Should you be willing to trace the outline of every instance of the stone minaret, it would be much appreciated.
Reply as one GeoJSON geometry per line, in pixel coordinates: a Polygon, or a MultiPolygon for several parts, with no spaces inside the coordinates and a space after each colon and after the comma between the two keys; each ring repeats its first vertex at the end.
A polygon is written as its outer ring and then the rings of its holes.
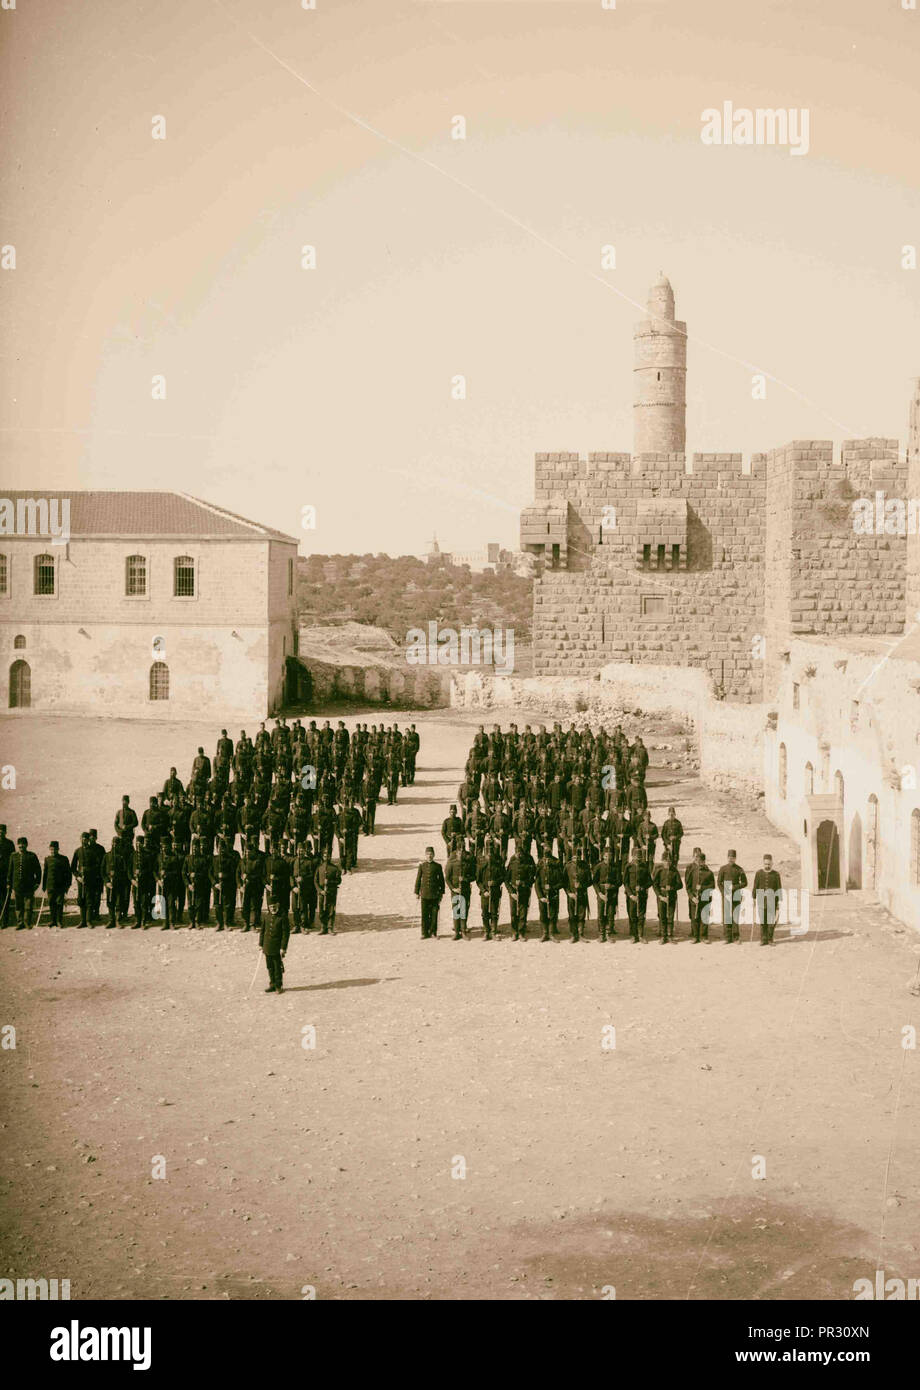
{"type": "MultiPolygon", "coordinates": [[[[908,475],[907,489],[908,499],[915,499],[920,503],[920,377],[914,382],[914,391],[909,410],[907,453],[908,475]]],[[[907,537],[907,594],[906,628],[917,624],[920,611],[920,532],[907,537]]]]}
{"type": "Polygon", "coordinates": [[[675,320],[675,306],[673,290],[667,278],[662,273],[649,292],[646,317],[636,326],[634,334],[634,457],[651,453],[684,453],[686,442],[686,324],[675,320]]]}

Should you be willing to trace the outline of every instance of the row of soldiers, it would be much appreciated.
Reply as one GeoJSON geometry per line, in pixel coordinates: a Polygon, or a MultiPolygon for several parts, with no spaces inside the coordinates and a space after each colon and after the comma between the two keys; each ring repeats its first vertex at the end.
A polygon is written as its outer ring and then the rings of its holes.
{"type": "Polygon", "coordinates": [[[114,822],[114,837],[108,851],[99,843],[97,830],[88,830],[70,860],[53,841],[43,866],[22,836],[15,849],[0,827],[0,925],[7,926],[14,906],[18,928],[34,925],[36,890],[47,899],[50,926],[64,926],[64,898],[75,881],[82,928],[99,922],[102,893],[106,894],[110,926],[125,925],[133,902],[135,928],[161,921],[164,930],[180,924],[187,903],[191,927],[209,924],[212,900],[218,929],[233,928],[238,897],[245,931],[260,927],[263,899],[293,913],[295,932],[311,930],[318,914],[322,932],[333,932],[338,891],[343,875],[357,868],[359,835],[375,833],[376,803],[384,781],[389,803],[394,805],[400,785],[413,785],[420,739],[414,725],[404,733],[397,726],[358,725],[350,734],[341,720],[336,730],[279,719],[270,734],[263,722],[253,743],[243,730],[236,745],[222,729],[212,761],[199,746],[186,788],[174,768],[139,820],[126,794],[114,822]],[[339,864],[332,863],[333,840],[338,842],[339,864]]]}
{"type": "MultiPolygon", "coordinates": [[[[716,920],[713,902],[718,899],[727,943],[740,941],[740,899],[749,882],[732,849],[716,875],[698,846],[682,875],[679,864],[684,829],[672,805],[660,828],[652,821],[645,786],[649,757],[641,735],[631,745],[622,730],[563,729],[558,722],[552,730],[494,726],[488,735],[481,725],[472,744],[458,798],[440,828],[448,857],[442,872],[432,852],[417,874],[416,891],[423,903],[423,936],[431,936],[431,917],[446,890],[451,894],[455,939],[467,933],[472,884],[478,886],[485,939],[498,937],[498,918],[503,891],[509,892],[513,939],[525,938],[531,893],[536,892],[544,942],[558,934],[559,900],[564,892],[572,941],[584,939],[590,887],[596,892],[599,939],[615,938],[620,889],[623,890],[631,940],[645,939],[649,892],[654,891],[661,942],[673,941],[679,890],[687,893],[692,940],[707,941],[710,922],[716,920]],[[510,840],[515,852],[508,858],[510,840]]],[[[772,944],[781,882],[768,854],[754,877],[753,891],[763,945],[772,944]]]]}

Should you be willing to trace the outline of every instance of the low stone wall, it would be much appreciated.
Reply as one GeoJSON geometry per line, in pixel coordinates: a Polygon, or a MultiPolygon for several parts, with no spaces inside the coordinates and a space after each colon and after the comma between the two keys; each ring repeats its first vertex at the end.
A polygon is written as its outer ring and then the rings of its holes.
{"type": "Polygon", "coordinates": [[[311,655],[301,655],[297,660],[308,676],[311,687],[310,698],[312,703],[319,704],[339,700],[353,700],[361,703],[423,708],[446,707],[450,702],[450,679],[447,673],[436,668],[408,666],[401,662],[390,664],[379,662],[361,663],[336,660],[326,661],[311,655]]]}

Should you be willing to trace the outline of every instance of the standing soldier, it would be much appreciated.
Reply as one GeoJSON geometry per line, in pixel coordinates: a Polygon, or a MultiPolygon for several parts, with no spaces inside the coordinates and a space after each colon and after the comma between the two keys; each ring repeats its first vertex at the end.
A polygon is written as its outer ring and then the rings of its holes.
{"type": "Polygon", "coordinates": [[[676,816],[675,808],[671,805],[668,809],[668,815],[661,828],[661,839],[669,861],[676,866],[678,862],[681,842],[683,837],[683,825],[676,816]]]}
{"type": "Polygon", "coordinates": [[[504,864],[498,844],[490,837],[486,837],[482,852],[477,859],[477,882],[479,889],[485,940],[495,939],[499,940],[498,923],[502,888],[504,881],[504,864]]]}
{"type": "Polygon", "coordinates": [[[123,840],[116,835],[112,840],[111,847],[105,854],[103,872],[109,921],[109,927],[121,926],[125,927],[129,911],[131,879],[131,857],[129,849],[123,840]]]}
{"type": "Polygon", "coordinates": [[[695,944],[699,944],[701,939],[709,944],[709,924],[712,907],[712,898],[715,887],[715,878],[707,864],[705,855],[700,849],[694,848],[694,860],[688,867],[685,874],[685,886],[688,898],[692,938],[695,944]]]}
{"type": "Polygon", "coordinates": [[[651,877],[657,901],[661,943],[665,944],[669,939],[673,942],[677,899],[678,892],[682,885],[680,873],[670,857],[667,846],[663,846],[662,859],[654,866],[651,877]]]}
{"type": "Polygon", "coordinates": [[[425,860],[418,865],[414,891],[421,904],[421,933],[422,939],[437,937],[437,929],[439,906],[445,891],[445,880],[441,865],[435,861],[434,847],[426,847],[425,860]]]}
{"type": "Polygon", "coordinates": [[[15,850],[13,842],[6,834],[6,825],[0,825],[0,928],[6,928],[9,923],[9,909],[11,894],[11,887],[9,875],[10,860],[15,850]]]}
{"type": "Polygon", "coordinates": [[[449,852],[455,839],[462,836],[464,832],[463,822],[457,812],[457,804],[451,804],[448,817],[442,822],[441,833],[446,848],[449,852]]]}
{"type": "Polygon", "coordinates": [[[135,928],[147,928],[151,919],[151,907],[155,889],[155,864],[154,857],[143,835],[139,835],[134,843],[132,859],[132,878],[135,924],[135,928]]]}
{"type": "Polygon", "coordinates": [[[718,871],[717,884],[720,899],[725,944],[741,941],[740,919],[741,899],[741,891],[748,886],[746,874],[736,861],[736,850],[728,850],[727,861],[718,871]]]}
{"type": "Polygon", "coordinates": [[[584,857],[584,849],[580,844],[577,849],[571,851],[564,866],[563,875],[563,885],[566,893],[568,921],[572,942],[578,942],[580,931],[583,939],[588,902],[587,889],[590,882],[590,873],[584,857]]]}
{"type": "Polygon", "coordinates": [[[334,830],[335,826],[335,811],[327,804],[322,802],[316,814],[319,853],[322,860],[326,859],[327,853],[331,857],[334,830]]]}
{"type": "Polygon", "coordinates": [[[341,869],[331,861],[331,847],[326,850],[325,855],[317,867],[314,880],[317,892],[319,913],[321,925],[321,934],[334,933],[338,889],[342,881],[341,869]]]}
{"type": "Polygon", "coordinates": [[[115,818],[114,829],[121,839],[126,842],[129,847],[133,845],[134,836],[138,823],[138,818],[136,813],[130,805],[130,798],[125,794],[122,798],[122,805],[115,818]]]}
{"type": "Polygon", "coordinates": [[[510,901],[512,934],[514,940],[526,940],[528,911],[531,891],[536,877],[536,866],[528,850],[516,847],[515,852],[508,863],[505,875],[510,901]]]}
{"type": "Polygon", "coordinates": [[[373,835],[375,831],[376,810],[379,797],[381,784],[379,767],[373,762],[369,761],[365,769],[363,787],[364,827],[365,835],[373,835]]]}
{"type": "Polygon", "coordinates": [[[319,862],[313,848],[312,840],[308,838],[297,843],[295,850],[292,869],[293,879],[293,912],[295,933],[306,932],[314,927],[317,905],[315,875],[319,862]]]}
{"type": "Polygon", "coordinates": [[[266,861],[266,878],[269,902],[278,904],[282,915],[287,919],[289,914],[292,883],[292,860],[290,855],[288,841],[279,840],[272,845],[266,861]]]}
{"type": "Polygon", "coordinates": [[[269,906],[269,918],[260,926],[259,944],[265,957],[269,976],[269,985],[264,992],[283,993],[283,960],[288,946],[290,930],[287,915],[280,903],[272,901],[269,906]]]}
{"type": "Polygon", "coordinates": [[[262,921],[262,905],[266,874],[265,857],[258,845],[258,838],[254,837],[248,841],[240,868],[240,877],[243,889],[242,910],[245,931],[251,930],[253,925],[258,929],[262,921]]]}
{"type": "Polygon", "coordinates": [[[211,861],[210,876],[218,931],[233,928],[237,892],[239,881],[241,859],[233,844],[233,839],[223,833],[218,840],[217,850],[211,861]]]}
{"type": "Polygon", "coordinates": [[[597,899],[597,911],[600,939],[604,942],[609,938],[614,941],[617,935],[615,925],[619,891],[621,884],[621,872],[619,862],[614,856],[613,847],[609,841],[605,844],[603,857],[596,865],[593,875],[593,883],[597,899]]]}
{"type": "Polygon", "coordinates": [[[63,917],[65,896],[72,882],[72,872],[66,856],[59,854],[59,841],[51,841],[49,846],[50,854],[45,858],[42,875],[41,886],[47,897],[49,912],[49,927],[64,927],[63,917]]]}
{"type": "Polygon", "coordinates": [[[782,890],[781,876],[773,867],[772,856],[768,854],[763,857],[763,868],[756,871],[753,886],[755,909],[755,920],[759,923],[761,931],[761,946],[774,945],[774,933],[780,906],[780,894],[782,890]]]}
{"type": "Polygon", "coordinates": [[[396,805],[400,779],[401,767],[401,751],[399,747],[394,745],[388,754],[386,778],[388,805],[396,805]]]}
{"type": "Polygon", "coordinates": [[[346,854],[348,869],[353,870],[357,868],[358,856],[358,844],[362,821],[362,814],[360,808],[354,804],[354,798],[352,798],[351,803],[345,807],[345,820],[346,854]]]}
{"type": "Polygon", "coordinates": [[[174,766],[170,768],[169,776],[163,786],[162,792],[165,802],[171,806],[179,796],[183,795],[184,790],[183,785],[177,774],[177,770],[174,766]]]}
{"type": "Polygon", "coordinates": [[[34,894],[41,881],[42,871],[37,855],[28,849],[27,837],[22,836],[17,839],[17,850],[10,856],[9,867],[9,890],[12,894],[16,909],[17,925],[16,930],[32,928],[34,912],[34,894]]]}
{"type": "Polygon", "coordinates": [[[187,893],[190,927],[195,928],[208,924],[210,900],[212,857],[207,851],[205,843],[199,837],[194,837],[191,844],[190,853],[182,860],[182,874],[187,893]]]}
{"type": "Polygon", "coordinates": [[[650,885],[650,877],[647,864],[634,845],[624,871],[623,878],[631,939],[636,944],[641,939],[645,942],[645,931],[648,889],[650,885]]]}
{"type": "Polygon", "coordinates": [[[559,893],[562,887],[563,876],[561,863],[552,854],[551,842],[547,840],[543,844],[542,851],[537,865],[536,882],[540,921],[543,928],[542,942],[550,941],[550,934],[558,936],[559,893]]]}
{"type": "Polygon", "coordinates": [[[181,901],[184,897],[184,887],[182,867],[182,860],[172,843],[171,837],[167,834],[161,842],[156,871],[157,875],[158,896],[162,899],[161,906],[164,915],[162,931],[180,927],[182,914],[181,901]]]}
{"type": "Polygon", "coordinates": [[[94,925],[91,909],[96,898],[97,888],[101,896],[101,876],[98,872],[97,857],[91,845],[89,832],[82,832],[81,843],[72,856],[71,869],[78,886],[78,902],[80,910],[80,928],[94,925]]]}
{"type": "Polygon", "coordinates": [[[475,876],[475,856],[469,845],[456,836],[445,867],[445,883],[451,895],[454,936],[455,940],[470,936],[468,924],[472,881],[475,876]]]}

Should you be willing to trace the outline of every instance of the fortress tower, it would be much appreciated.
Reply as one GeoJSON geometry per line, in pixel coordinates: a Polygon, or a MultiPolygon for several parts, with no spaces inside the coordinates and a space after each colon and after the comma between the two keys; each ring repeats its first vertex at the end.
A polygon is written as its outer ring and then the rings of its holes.
{"type": "Polygon", "coordinates": [[[649,291],[646,316],[636,327],[634,333],[634,457],[649,454],[684,454],[686,442],[686,324],[675,319],[674,291],[663,272],[649,291]]]}

